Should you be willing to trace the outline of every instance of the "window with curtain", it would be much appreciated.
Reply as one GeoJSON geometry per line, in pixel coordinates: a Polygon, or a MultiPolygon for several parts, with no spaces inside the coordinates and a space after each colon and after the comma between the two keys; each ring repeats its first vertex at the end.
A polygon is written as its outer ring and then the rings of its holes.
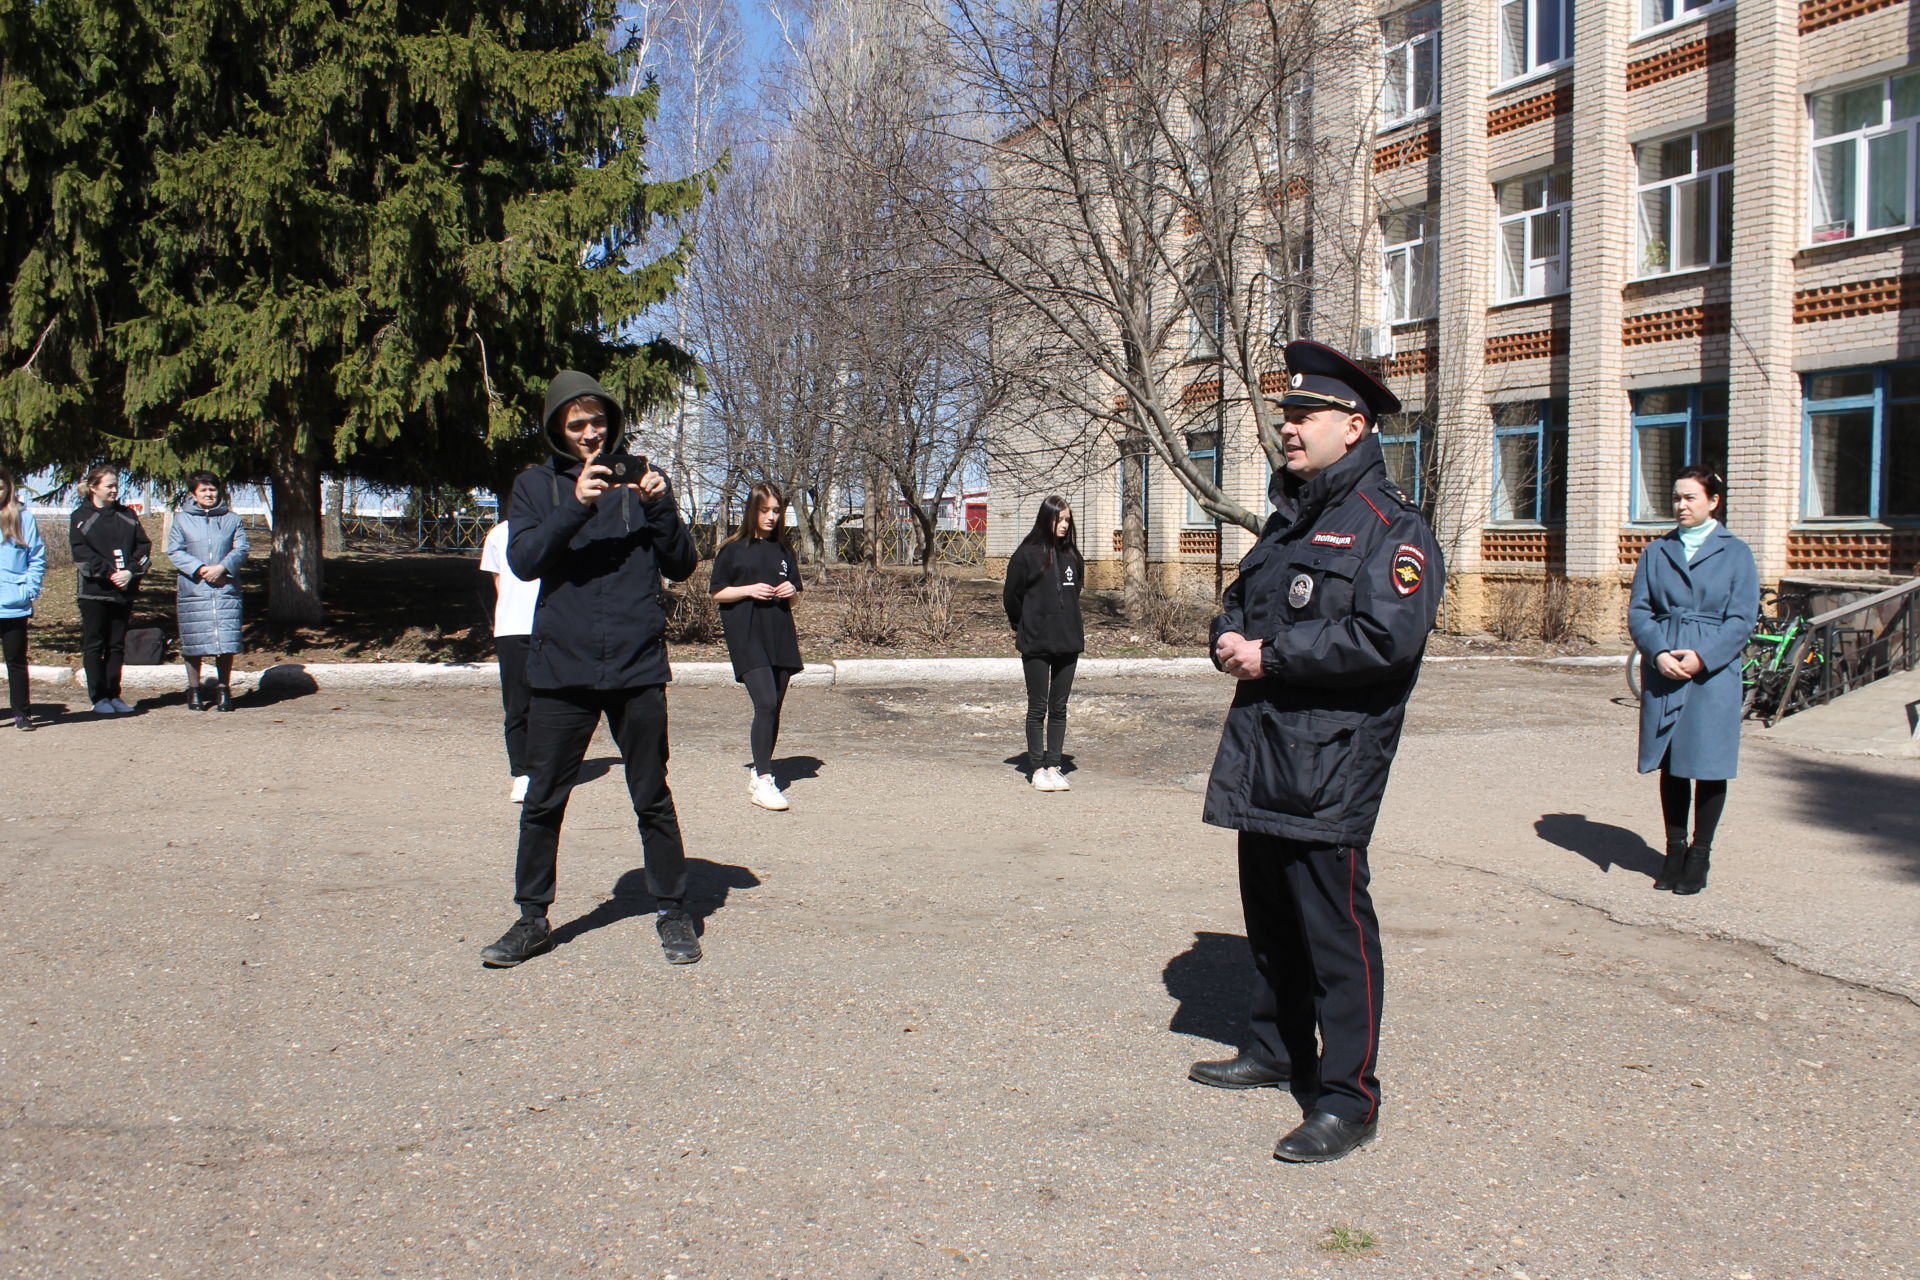
{"type": "Polygon", "coordinates": [[[1808,97],[1810,128],[1810,241],[1818,243],[1848,239],[1861,234],[1910,226],[1915,223],[1915,135],[1920,126],[1920,71],[1911,71],[1846,89],[1808,97]]]}
{"type": "Polygon", "coordinates": [[[1498,21],[1499,55],[1499,75],[1502,82],[1519,79],[1566,62],[1571,58],[1573,41],[1573,0],[1499,0],[1498,21]]]}
{"type": "Polygon", "coordinates": [[[1703,465],[1725,474],[1728,463],[1728,384],[1708,383],[1635,392],[1631,397],[1632,461],[1630,519],[1636,522],[1666,522],[1672,519],[1671,486],[1675,475],[1686,466],[1703,465]]]}
{"type": "Polygon", "coordinates": [[[1567,256],[1570,227],[1571,179],[1567,169],[1556,169],[1496,185],[1495,192],[1499,216],[1497,236],[1499,248],[1498,299],[1504,301],[1547,296],[1567,290],[1567,256]]]}
{"type": "Polygon", "coordinates": [[[1732,224],[1732,127],[1720,126],[1636,147],[1638,174],[1638,275],[1647,277],[1727,263],[1729,259],[1732,224]]]}
{"type": "Polygon", "coordinates": [[[1537,523],[1548,526],[1565,523],[1567,422],[1565,398],[1506,402],[1491,406],[1495,436],[1492,518],[1495,522],[1537,523]]]}
{"type": "Polygon", "coordinates": [[[1437,267],[1437,217],[1433,205],[1384,213],[1380,220],[1383,250],[1383,318],[1393,322],[1425,319],[1435,314],[1437,267]]]}
{"type": "Polygon", "coordinates": [[[1434,110],[1438,104],[1440,73],[1440,4],[1429,2],[1381,19],[1384,60],[1381,106],[1382,128],[1389,128],[1434,110]]]}

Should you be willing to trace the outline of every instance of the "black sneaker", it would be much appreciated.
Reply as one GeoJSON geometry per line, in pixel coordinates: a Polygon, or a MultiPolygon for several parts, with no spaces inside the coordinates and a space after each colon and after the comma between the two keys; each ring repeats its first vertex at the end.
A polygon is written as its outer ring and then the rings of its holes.
{"type": "Polygon", "coordinates": [[[553,945],[551,927],[545,918],[523,918],[518,921],[495,943],[483,948],[480,953],[483,964],[488,967],[512,967],[551,949],[553,945]]]}
{"type": "Polygon", "coordinates": [[[701,960],[702,952],[694,920],[685,910],[674,908],[659,912],[656,924],[665,958],[669,964],[690,964],[701,960]]]}

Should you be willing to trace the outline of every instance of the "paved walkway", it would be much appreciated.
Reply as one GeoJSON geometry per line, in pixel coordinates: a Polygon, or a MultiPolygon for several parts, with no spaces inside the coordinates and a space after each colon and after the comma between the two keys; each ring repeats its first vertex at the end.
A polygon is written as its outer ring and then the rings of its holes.
{"type": "Polygon", "coordinates": [[[28,738],[0,730],[0,841],[0,1275],[11,1277],[832,1277],[1328,1277],[1489,1277],[1570,1280],[1915,1276],[1916,1131],[1920,764],[1832,757],[1750,737],[1708,893],[1683,900],[1648,889],[1654,787],[1631,771],[1633,719],[1614,671],[1453,663],[1424,677],[1373,858],[1389,963],[1382,1140],[1338,1166],[1284,1168],[1266,1154],[1290,1116],[1279,1097],[1211,1092],[1184,1080],[1186,1064],[1237,1040],[1246,960],[1231,877],[1232,835],[1201,826],[1190,780],[1207,766],[1227,689],[1220,679],[1090,681],[1074,698],[1072,793],[1037,795],[1014,772],[1020,695],[1009,685],[799,690],[790,705],[781,763],[795,810],[767,815],[744,802],[745,697],[732,687],[674,691],[674,779],[705,910],[707,960],[686,970],[661,964],[611,751],[598,742],[564,836],[558,950],[512,972],[482,971],[474,953],[508,923],[512,819],[489,690],[368,689],[249,699],[235,716],[196,715],[171,704],[126,720],[65,719],[28,738]],[[1371,1260],[1335,1257],[1318,1246],[1337,1223],[1372,1234],[1371,1260]]]}

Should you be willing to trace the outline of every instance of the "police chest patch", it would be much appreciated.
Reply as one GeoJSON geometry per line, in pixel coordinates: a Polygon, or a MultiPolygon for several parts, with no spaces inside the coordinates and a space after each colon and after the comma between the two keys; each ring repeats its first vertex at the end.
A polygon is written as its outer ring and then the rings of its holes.
{"type": "Polygon", "coordinates": [[[1295,609],[1303,608],[1310,602],[1313,593],[1314,583],[1310,575],[1302,573],[1295,576],[1291,583],[1288,595],[1289,604],[1295,609]]]}
{"type": "Polygon", "coordinates": [[[1403,543],[1397,548],[1390,567],[1390,577],[1394,590],[1401,596],[1409,596],[1418,590],[1424,575],[1426,556],[1418,546],[1403,543]]]}
{"type": "Polygon", "coordinates": [[[1319,532],[1312,535],[1311,542],[1316,545],[1343,547],[1351,546],[1355,540],[1355,535],[1326,532],[1319,532]]]}

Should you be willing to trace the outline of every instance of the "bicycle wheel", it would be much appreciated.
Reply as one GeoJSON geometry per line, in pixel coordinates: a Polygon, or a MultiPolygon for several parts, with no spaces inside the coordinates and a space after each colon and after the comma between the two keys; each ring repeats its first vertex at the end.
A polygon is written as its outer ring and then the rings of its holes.
{"type": "Polygon", "coordinates": [[[1641,677],[1642,655],[1636,647],[1627,657],[1625,667],[1625,679],[1630,695],[1636,702],[1640,699],[1642,690],[1641,677]]]}

